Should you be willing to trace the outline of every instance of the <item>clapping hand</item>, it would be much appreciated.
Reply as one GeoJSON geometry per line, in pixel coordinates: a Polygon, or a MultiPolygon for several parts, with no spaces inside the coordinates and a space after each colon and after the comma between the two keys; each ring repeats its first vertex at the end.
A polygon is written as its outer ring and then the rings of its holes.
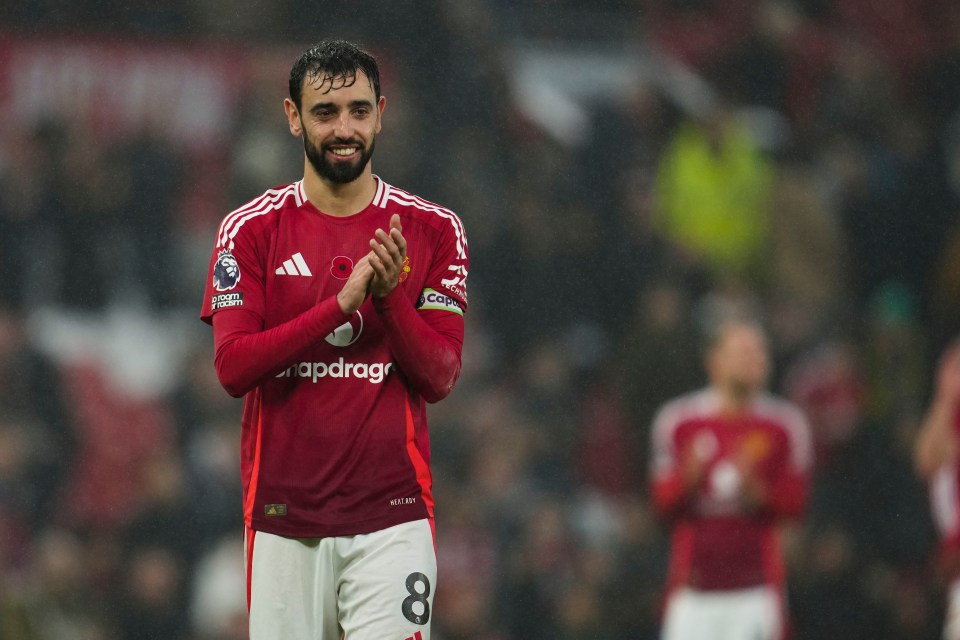
{"type": "Polygon", "coordinates": [[[402,234],[402,229],[399,215],[395,214],[391,217],[389,224],[389,233],[377,228],[375,238],[370,240],[371,253],[366,257],[374,273],[370,286],[372,295],[378,299],[387,296],[398,284],[407,248],[406,241],[402,234]]]}

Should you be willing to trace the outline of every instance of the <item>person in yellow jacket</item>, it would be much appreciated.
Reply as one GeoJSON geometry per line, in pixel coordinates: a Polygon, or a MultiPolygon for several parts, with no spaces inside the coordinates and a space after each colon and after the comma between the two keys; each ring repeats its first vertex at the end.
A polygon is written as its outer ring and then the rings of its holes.
{"type": "Polygon", "coordinates": [[[768,208],[774,173],[772,162],[766,158],[747,129],[726,108],[719,108],[709,117],[700,121],[690,120],[680,126],[665,150],[659,164],[656,187],[655,227],[674,245],[722,279],[733,277],[755,280],[767,242],[770,223],[768,208]]]}

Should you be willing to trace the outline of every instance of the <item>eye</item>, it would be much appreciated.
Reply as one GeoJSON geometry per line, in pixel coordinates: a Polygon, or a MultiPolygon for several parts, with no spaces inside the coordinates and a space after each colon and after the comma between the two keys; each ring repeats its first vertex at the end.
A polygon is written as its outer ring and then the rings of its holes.
{"type": "Polygon", "coordinates": [[[370,114],[370,109],[366,107],[360,107],[354,110],[355,116],[363,118],[370,114]]]}

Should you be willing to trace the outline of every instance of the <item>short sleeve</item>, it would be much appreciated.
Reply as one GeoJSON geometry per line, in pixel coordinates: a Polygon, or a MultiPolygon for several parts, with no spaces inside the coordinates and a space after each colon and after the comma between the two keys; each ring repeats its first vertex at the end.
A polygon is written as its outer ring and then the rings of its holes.
{"type": "Polygon", "coordinates": [[[676,449],[674,440],[678,421],[678,414],[672,405],[667,405],[659,410],[655,417],[651,431],[650,463],[649,468],[651,477],[655,480],[669,475],[676,470],[676,449]]]}
{"type": "Polygon", "coordinates": [[[416,307],[421,310],[443,310],[462,315],[467,307],[467,282],[469,262],[466,233],[460,218],[451,212],[444,212],[444,218],[450,223],[442,225],[431,266],[416,307]]]}
{"type": "Polygon", "coordinates": [[[784,425],[786,429],[790,453],[790,467],[793,472],[799,475],[809,475],[814,464],[814,454],[811,431],[810,427],[803,413],[797,408],[790,405],[785,413],[784,425]]]}
{"type": "Polygon", "coordinates": [[[211,256],[200,317],[204,322],[211,323],[213,315],[222,309],[245,309],[264,317],[265,280],[264,269],[257,250],[255,233],[245,228],[231,238],[220,233],[211,256]]]}

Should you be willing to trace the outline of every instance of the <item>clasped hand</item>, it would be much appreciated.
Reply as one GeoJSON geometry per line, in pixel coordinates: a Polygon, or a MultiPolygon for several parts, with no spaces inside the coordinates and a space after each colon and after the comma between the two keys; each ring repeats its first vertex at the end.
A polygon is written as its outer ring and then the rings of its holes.
{"type": "Polygon", "coordinates": [[[406,241],[403,236],[399,215],[395,214],[390,219],[388,232],[378,228],[370,242],[371,251],[359,260],[337,297],[342,311],[347,314],[355,312],[370,293],[377,298],[386,297],[398,284],[407,248],[406,241]]]}

